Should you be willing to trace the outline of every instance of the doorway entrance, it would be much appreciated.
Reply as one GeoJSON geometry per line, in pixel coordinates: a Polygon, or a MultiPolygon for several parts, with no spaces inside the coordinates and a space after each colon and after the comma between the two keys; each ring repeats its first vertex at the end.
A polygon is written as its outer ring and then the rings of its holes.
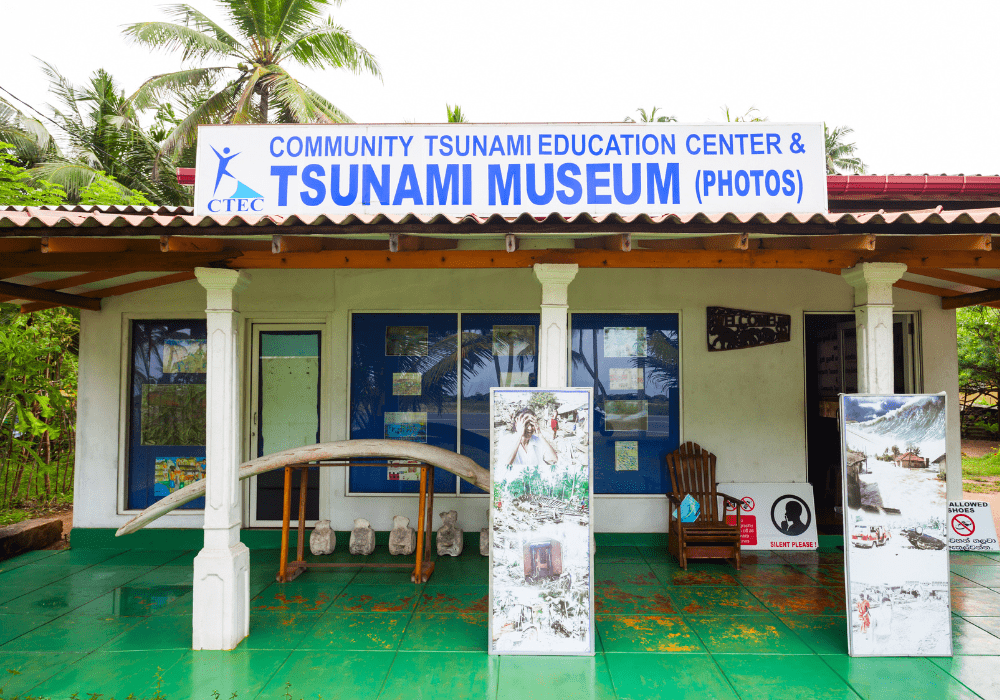
{"type": "MultiPolygon", "coordinates": [[[[838,393],[857,393],[857,348],[855,314],[806,313],[805,319],[806,416],[808,477],[814,489],[819,535],[843,535],[841,505],[841,442],[837,422],[838,393]]],[[[893,318],[894,393],[914,393],[920,390],[916,346],[916,313],[894,313],[893,318]]]]}
{"type": "MultiPolygon", "coordinates": [[[[322,326],[297,324],[252,324],[252,368],[250,438],[250,453],[254,458],[288,449],[320,442],[320,429],[322,414],[321,389],[321,370],[322,326]]],[[[251,478],[249,486],[249,527],[280,527],[282,522],[284,470],[276,470],[251,478]]],[[[319,518],[319,467],[309,469],[309,481],[306,499],[306,524],[312,524],[319,518]]],[[[297,524],[299,508],[299,471],[295,470],[292,476],[291,510],[293,524],[297,524]]]]}

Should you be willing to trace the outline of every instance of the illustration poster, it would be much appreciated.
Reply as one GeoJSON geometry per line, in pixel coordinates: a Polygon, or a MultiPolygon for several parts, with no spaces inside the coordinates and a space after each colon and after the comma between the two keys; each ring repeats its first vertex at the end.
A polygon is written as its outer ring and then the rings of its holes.
{"type": "Polygon", "coordinates": [[[164,445],[201,446],[205,445],[206,422],[206,388],[204,384],[144,384],[142,387],[140,440],[142,445],[164,445]]]}
{"type": "Polygon", "coordinates": [[[647,431],[648,419],[648,406],[646,400],[604,400],[605,420],[605,429],[612,431],[647,431]]]}
{"type": "Polygon", "coordinates": [[[638,471],[638,441],[615,441],[615,471],[638,471]]]}
{"type": "Polygon", "coordinates": [[[849,646],[851,656],[950,656],[952,652],[948,542],[948,507],[940,457],[946,453],[946,400],[944,395],[852,395],[841,395],[840,427],[842,436],[845,567],[849,646]]]}
{"type": "Polygon", "coordinates": [[[155,463],[154,498],[160,499],[194,482],[205,478],[205,458],[193,457],[157,457],[155,463]]]}
{"type": "Polygon", "coordinates": [[[385,412],[384,417],[384,439],[400,440],[427,443],[427,412],[385,412]]]}
{"type": "Polygon", "coordinates": [[[619,357],[646,357],[646,327],[605,327],[604,332],[604,354],[606,358],[619,357]]]}
{"type": "Polygon", "coordinates": [[[535,354],[535,331],[534,326],[502,325],[494,325],[492,335],[494,356],[531,356],[535,354]]]}
{"type": "Polygon", "coordinates": [[[393,396],[420,396],[422,388],[422,374],[418,372],[399,372],[392,375],[393,396]]]}
{"type": "Polygon", "coordinates": [[[644,387],[644,373],[643,368],[609,368],[609,384],[611,390],[632,391],[642,390],[644,387]]]}
{"type": "Polygon", "coordinates": [[[530,372],[511,371],[513,372],[501,372],[501,385],[504,387],[530,387],[530,372]]]}
{"type": "Polygon", "coordinates": [[[385,356],[409,356],[426,357],[428,353],[428,326],[386,326],[385,356]]]}
{"type": "Polygon", "coordinates": [[[592,453],[585,426],[590,424],[592,389],[515,389],[495,388],[491,390],[491,430],[490,589],[489,648],[490,654],[593,655],[595,646],[591,504],[592,500],[592,453]],[[554,438],[545,427],[553,415],[559,415],[561,429],[554,438]]]}
{"type": "Polygon", "coordinates": [[[162,362],[163,366],[163,373],[167,374],[174,373],[185,373],[204,374],[207,370],[207,340],[177,339],[168,339],[164,341],[162,362]]]}

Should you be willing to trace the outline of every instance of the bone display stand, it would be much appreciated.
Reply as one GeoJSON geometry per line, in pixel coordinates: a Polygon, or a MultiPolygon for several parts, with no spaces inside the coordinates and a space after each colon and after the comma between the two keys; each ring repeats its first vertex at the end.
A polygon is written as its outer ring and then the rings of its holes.
{"type": "Polygon", "coordinates": [[[353,555],[369,555],[375,550],[375,532],[371,527],[369,521],[363,518],[358,518],[354,520],[354,526],[351,533],[349,545],[349,552],[353,555]]]}
{"type": "Polygon", "coordinates": [[[336,534],[332,529],[329,520],[319,520],[310,535],[309,543],[310,551],[313,555],[328,555],[334,552],[336,545],[336,534]]]}
{"type": "Polygon", "coordinates": [[[391,555],[411,555],[416,551],[417,537],[415,530],[409,526],[409,518],[397,515],[393,519],[393,528],[390,533],[388,546],[391,555]]]}
{"type": "Polygon", "coordinates": [[[437,532],[437,550],[438,556],[443,556],[447,555],[455,557],[461,555],[464,546],[463,537],[463,531],[457,525],[457,520],[458,514],[455,510],[439,513],[445,523],[437,532]]]}

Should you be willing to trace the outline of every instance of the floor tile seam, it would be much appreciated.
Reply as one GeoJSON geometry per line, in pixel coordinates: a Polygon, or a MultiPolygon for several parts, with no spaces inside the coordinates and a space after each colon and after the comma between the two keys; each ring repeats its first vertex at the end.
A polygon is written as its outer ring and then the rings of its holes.
{"type": "MultiPolygon", "coordinates": [[[[973,618],[971,619],[962,617],[965,621],[995,638],[1000,639],[1000,635],[983,627],[979,624],[976,624],[975,620],[980,618],[973,618]]],[[[991,617],[987,619],[996,619],[991,617]]]]}
{"type": "Polygon", "coordinates": [[[722,668],[719,660],[715,658],[715,653],[708,651],[709,658],[724,680],[733,693],[735,697],[742,700],[744,697],[737,689],[735,685],[722,668]]]}
{"type": "MultiPolygon", "coordinates": [[[[61,664],[54,664],[48,668],[56,668],[54,672],[29,688],[28,693],[24,694],[24,698],[31,698],[30,692],[36,688],[49,681],[66,668],[70,666],[74,666],[94,654],[97,650],[96,649],[89,652],[76,652],[82,654],[79,658],[65,665],[61,664]]],[[[20,653],[35,653],[48,655],[61,652],[42,651],[37,652],[17,652],[20,653]]],[[[15,699],[20,696],[15,696],[15,699]]]]}
{"type": "MultiPolygon", "coordinates": [[[[383,696],[389,678],[396,663],[399,658],[399,652],[397,644],[397,648],[393,653],[393,657],[387,669],[379,687],[378,691],[375,695],[375,699],[378,700],[383,696]]],[[[499,686],[499,681],[497,685],[499,686]]]]}
{"type": "MultiPolygon", "coordinates": [[[[261,697],[264,691],[270,684],[277,674],[289,660],[294,650],[288,650],[284,660],[275,666],[275,670],[270,675],[260,686],[259,691],[253,696],[253,700],[261,697]]],[[[247,651],[253,651],[248,649],[247,651]]]]}

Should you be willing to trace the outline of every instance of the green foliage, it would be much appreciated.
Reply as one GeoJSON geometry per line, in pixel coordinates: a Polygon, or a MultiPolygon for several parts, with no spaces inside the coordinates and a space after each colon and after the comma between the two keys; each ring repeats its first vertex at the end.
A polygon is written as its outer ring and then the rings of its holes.
{"type": "Polygon", "coordinates": [[[341,69],[381,76],[376,59],[343,28],[321,14],[332,4],[326,0],[220,0],[228,24],[236,29],[235,36],[193,6],[183,4],[168,6],[165,10],[176,22],[143,22],[127,26],[124,35],[136,44],[155,50],[179,51],[183,62],[191,64],[177,71],[150,77],[129,100],[136,109],[148,109],[164,102],[165,98],[199,90],[208,93],[171,131],[161,145],[160,155],[173,159],[194,141],[198,124],[269,123],[273,119],[280,123],[340,123],[353,121],[342,110],[291,75],[285,67],[293,63],[315,69],[341,69]],[[204,68],[194,65],[209,58],[215,64],[204,68]]]}
{"type": "Polygon", "coordinates": [[[79,203],[83,205],[116,205],[153,206],[153,202],[149,200],[140,192],[123,186],[112,177],[108,176],[102,172],[88,185],[81,191],[79,203]]]}
{"type": "Polygon", "coordinates": [[[744,113],[741,115],[732,114],[728,106],[722,108],[727,122],[745,123],[746,122],[763,122],[767,121],[767,117],[759,116],[759,111],[756,107],[752,106],[744,113]]]}
{"type": "Polygon", "coordinates": [[[79,324],[78,313],[63,309],[54,309],[21,315],[13,305],[3,304],[0,308],[0,510],[30,503],[54,503],[71,499],[77,376],[77,359],[76,352],[79,324]]]}
{"type": "MultiPolygon", "coordinates": [[[[658,123],[677,122],[676,116],[661,115],[657,118],[656,114],[659,108],[655,106],[647,113],[644,108],[638,108],[637,110],[640,116],[639,122],[646,123],[658,123]]],[[[623,121],[626,123],[635,123],[636,120],[627,115],[623,121]]]]}
{"type": "Polygon", "coordinates": [[[852,128],[844,126],[836,127],[831,130],[824,124],[825,150],[827,171],[828,175],[836,174],[840,171],[847,171],[852,173],[863,174],[866,169],[866,165],[857,154],[856,144],[844,142],[845,137],[853,132],[852,128]]]}
{"type": "Polygon", "coordinates": [[[1000,385],[1000,309],[990,307],[975,306],[956,310],[958,351],[959,385],[965,392],[978,391],[995,395],[1000,385]]]}
{"type": "Polygon", "coordinates": [[[446,104],[447,116],[447,123],[465,123],[468,121],[465,114],[462,112],[461,107],[457,104],[453,107],[450,105],[446,104]]]}
{"type": "Polygon", "coordinates": [[[32,182],[30,174],[18,164],[16,156],[10,150],[14,148],[11,144],[0,142],[0,205],[20,205],[35,206],[64,204],[66,197],[65,193],[61,187],[45,180],[32,182]]]}

